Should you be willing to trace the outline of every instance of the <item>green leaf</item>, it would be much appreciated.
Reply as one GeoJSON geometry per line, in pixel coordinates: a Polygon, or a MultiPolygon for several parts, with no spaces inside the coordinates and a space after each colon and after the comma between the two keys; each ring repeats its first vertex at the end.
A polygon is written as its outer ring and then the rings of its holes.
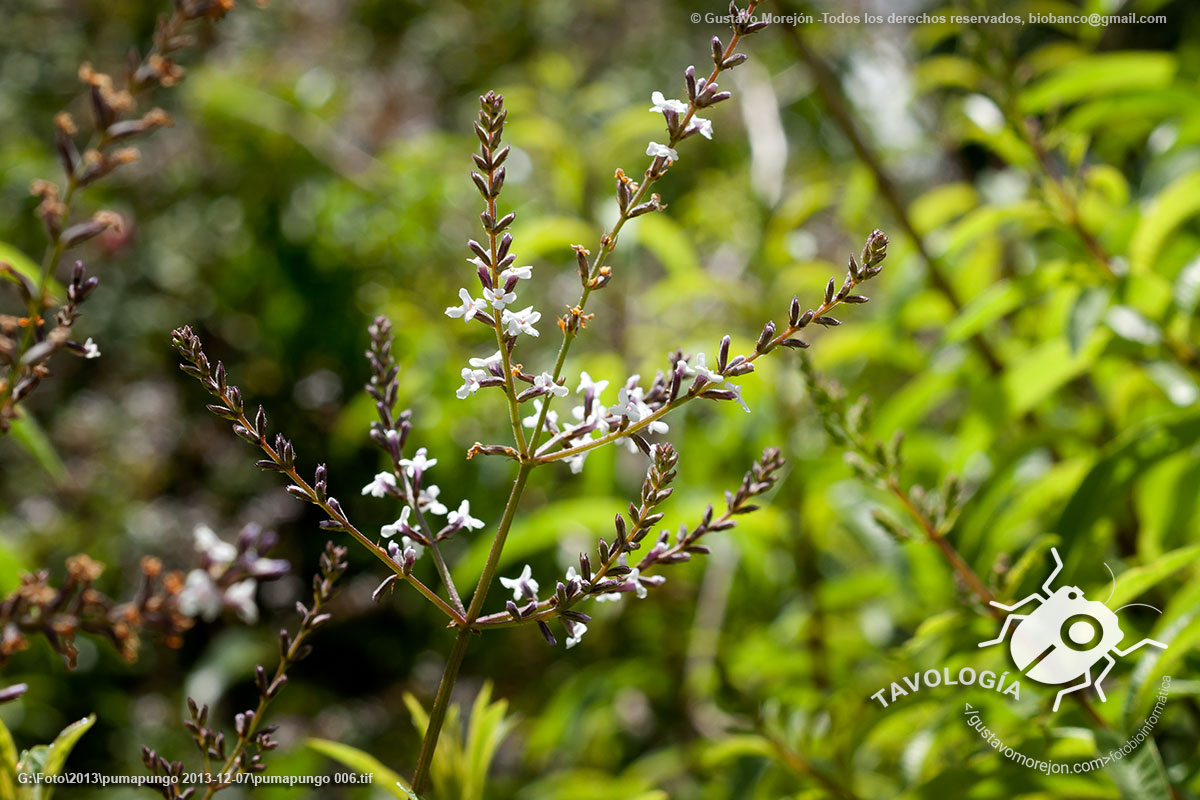
{"type": "Polygon", "coordinates": [[[1195,311],[1200,304],[1200,258],[1196,258],[1184,267],[1177,276],[1174,285],[1174,298],[1177,306],[1184,312],[1189,314],[1195,311]]]}
{"type": "MultiPolygon", "coordinates": [[[[1118,759],[1112,759],[1105,769],[1112,778],[1124,800],[1146,800],[1152,798],[1166,800],[1172,796],[1171,789],[1162,760],[1153,738],[1148,737],[1130,754],[1118,759]]],[[[1095,731],[1097,754],[1103,756],[1124,746],[1127,741],[1122,735],[1110,730],[1095,731]]]]}
{"type": "Polygon", "coordinates": [[[944,329],[944,337],[947,342],[961,342],[980,332],[1001,317],[1019,307],[1023,300],[1023,293],[1018,287],[1007,281],[999,281],[971,299],[962,310],[944,329]]]}
{"type": "Polygon", "coordinates": [[[16,800],[16,789],[17,785],[16,768],[18,756],[15,744],[8,727],[0,719],[0,800],[16,800]]]}
{"type": "Polygon", "coordinates": [[[383,764],[372,755],[356,748],[334,741],[317,738],[308,738],[305,743],[307,747],[332,759],[352,770],[358,772],[370,773],[376,777],[372,785],[402,800],[410,800],[417,797],[411,791],[407,782],[397,773],[383,764]]]}
{"type": "Polygon", "coordinates": [[[1176,58],[1169,53],[1124,51],[1126,52],[1091,55],[1069,61],[1021,93],[1020,100],[1025,113],[1035,114],[1086,99],[1133,90],[1143,90],[1164,87],[1173,80],[1177,67],[1176,58]]]}
{"type": "MultiPolygon", "coordinates": [[[[22,772],[30,775],[39,774],[50,776],[56,776],[60,774],[71,751],[76,743],[95,723],[97,717],[93,714],[64,728],[50,745],[39,745],[23,752],[16,768],[18,772],[22,772]]],[[[21,795],[32,800],[50,800],[53,793],[53,784],[38,784],[26,784],[21,795]]]]}
{"type": "Polygon", "coordinates": [[[1200,438],[1200,409],[1192,408],[1164,418],[1152,419],[1126,430],[1108,446],[1103,456],[1097,460],[1065,506],[1054,529],[1061,535],[1064,546],[1070,551],[1075,542],[1085,537],[1095,523],[1106,516],[1112,505],[1121,501],[1130,485],[1142,476],[1149,467],[1189,446],[1200,438]]]}
{"type": "Polygon", "coordinates": [[[1068,341],[1072,355],[1079,353],[1100,321],[1111,297],[1111,290],[1103,287],[1091,287],[1081,291],[1071,308],[1068,320],[1068,341]]]}
{"type": "Polygon", "coordinates": [[[1177,549],[1162,555],[1150,563],[1127,570],[1118,577],[1115,590],[1109,603],[1110,607],[1117,608],[1132,601],[1182,568],[1195,563],[1200,556],[1200,544],[1177,549]]]}
{"type": "MultiPolygon", "coordinates": [[[[36,284],[40,278],[40,266],[17,248],[0,240],[0,261],[8,264],[20,274],[36,284]]],[[[17,280],[9,276],[8,280],[13,281],[17,280]]]]}
{"type": "Polygon", "coordinates": [[[1160,192],[1142,217],[1134,231],[1130,245],[1130,266],[1133,274],[1142,274],[1152,270],[1160,251],[1173,232],[1185,221],[1200,212],[1200,171],[1193,171],[1175,180],[1160,192]]]}
{"type": "Polygon", "coordinates": [[[10,435],[35,461],[51,478],[56,483],[60,484],[66,479],[66,468],[51,442],[35,419],[29,413],[24,413],[11,423],[10,435]]]}
{"type": "Polygon", "coordinates": [[[1059,338],[1042,343],[1004,375],[1003,386],[1010,416],[1017,417],[1032,409],[1063,385],[1090,367],[1109,339],[1107,332],[1097,330],[1080,351],[1072,353],[1067,340],[1059,338]]]}
{"type": "Polygon", "coordinates": [[[1155,361],[1146,366],[1146,370],[1151,379],[1160,387],[1173,404],[1180,407],[1188,407],[1195,403],[1200,397],[1200,388],[1186,370],[1174,362],[1164,361],[1155,361]]]}
{"type": "Polygon", "coordinates": [[[464,800],[486,797],[485,789],[488,773],[499,746],[516,725],[516,719],[507,717],[508,704],[506,699],[491,703],[493,685],[488,680],[477,695],[473,704],[468,731],[465,752],[466,757],[463,796],[464,800]]]}

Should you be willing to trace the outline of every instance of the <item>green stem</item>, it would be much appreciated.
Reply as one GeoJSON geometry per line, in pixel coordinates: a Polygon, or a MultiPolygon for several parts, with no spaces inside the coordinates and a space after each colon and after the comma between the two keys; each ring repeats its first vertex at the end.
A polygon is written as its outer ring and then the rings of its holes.
{"type": "Polygon", "coordinates": [[[465,624],[461,626],[447,661],[426,729],[412,783],[413,792],[419,794],[427,788],[432,760],[449,705],[451,695],[464,659],[475,620],[479,618],[485,600],[498,566],[499,559],[530,473],[535,465],[528,463],[521,463],[484,567],[467,611],[465,624]]]}

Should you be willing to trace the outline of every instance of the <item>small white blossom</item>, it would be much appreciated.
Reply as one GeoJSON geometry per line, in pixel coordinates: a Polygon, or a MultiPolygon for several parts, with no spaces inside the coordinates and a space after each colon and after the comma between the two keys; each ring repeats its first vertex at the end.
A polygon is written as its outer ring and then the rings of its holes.
{"type": "Polygon", "coordinates": [[[207,526],[202,525],[195,528],[193,532],[194,540],[194,547],[197,552],[204,554],[214,567],[223,568],[232,563],[237,557],[237,548],[233,545],[222,540],[207,526]]]}
{"type": "Polygon", "coordinates": [[[205,570],[195,569],[188,573],[184,586],[178,596],[178,606],[180,613],[192,618],[199,617],[211,622],[219,615],[222,608],[222,598],[221,593],[209,574],[205,570]]]}
{"type": "Polygon", "coordinates": [[[485,359],[477,358],[473,358],[469,359],[469,364],[474,367],[486,370],[490,370],[491,366],[502,364],[502,355],[499,350],[485,359]]]}
{"type": "Polygon", "coordinates": [[[481,370],[475,370],[468,368],[461,369],[461,376],[464,382],[463,385],[456,390],[456,397],[463,399],[476,392],[480,387],[480,379],[488,377],[488,373],[481,370]]]}
{"type": "Polygon", "coordinates": [[[381,472],[376,474],[372,482],[363,487],[361,491],[362,495],[369,495],[379,498],[385,497],[391,489],[395,489],[396,485],[396,480],[394,475],[389,472],[381,472]]]}
{"type": "Polygon", "coordinates": [[[730,384],[728,388],[733,391],[735,395],[735,399],[741,406],[746,413],[750,413],[750,409],[743,398],[741,392],[742,388],[740,385],[730,384]]]}
{"type": "Polygon", "coordinates": [[[381,526],[380,535],[385,538],[390,538],[409,527],[408,522],[412,509],[406,505],[402,510],[399,518],[393,524],[381,526]]]}
{"type": "Polygon", "coordinates": [[[520,602],[523,598],[536,600],[539,586],[536,580],[532,578],[530,565],[526,564],[518,577],[513,579],[501,577],[500,582],[505,588],[513,590],[513,601],[520,602]]]}
{"type": "Polygon", "coordinates": [[[484,291],[484,297],[491,303],[492,307],[499,310],[516,301],[516,293],[511,291],[505,292],[502,288],[494,289],[486,288],[484,291]]]}
{"type": "Polygon", "coordinates": [[[263,577],[270,578],[279,577],[287,573],[290,569],[290,562],[283,559],[273,559],[262,557],[256,557],[247,565],[247,572],[254,577],[263,577]]]}
{"type": "Polygon", "coordinates": [[[616,592],[609,592],[607,593],[602,593],[594,596],[593,600],[599,603],[619,601],[622,597],[622,593],[616,592]]]}
{"type": "Polygon", "coordinates": [[[419,559],[425,551],[425,547],[421,544],[408,536],[403,536],[401,539],[402,554],[412,549],[414,555],[414,559],[419,559]]]}
{"type": "Polygon", "coordinates": [[[450,306],[446,308],[445,313],[448,317],[455,318],[463,318],[464,322],[468,322],[486,307],[486,302],[484,299],[472,298],[469,293],[465,288],[460,288],[459,292],[459,296],[462,301],[462,306],[450,306]]]}
{"type": "MultiPolygon", "coordinates": [[[[660,419],[656,419],[648,423],[646,428],[647,432],[653,434],[663,434],[669,432],[669,425],[660,419]]],[[[638,411],[643,421],[654,413],[650,407],[643,402],[638,401],[638,411]]]]}
{"type": "Polygon", "coordinates": [[[648,590],[642,583],[640,579],[640,570],[635,567],[628,573],[627,580],[627,584],[632,584],[638,598],[642,599],[646,598],[648,594],[648,590]]]}
{"type": "Polygon", "coordinates": [[[422,489],[418,498],[418,507],[423,512],[441,516],[446,514],[449,509],[437,499],[440,494],[440,488],[436,485],[430,485],[422,489]]]}
{"type": "Polygon", "coordinates": [[[662,157],[672,161],[677,161],[679,160],[677,151],[668,146],[651,141],[647,146],[646,155],[654,157],[662,157]]]}
{"type": "Polygon", "coordinates": [[[660,91],[653,91],[652,96],[653,105],[649,110],[655,113],[662,113],[667,110],[673,111],[679,114],[685,114],[688,108],[687,104],[675,99],[667,99],[660,91]]]}
{"type": "Polygon", "coordinates": [[[572,474],[581,474],[588,452],[583,452],[563,459],[569,467],[572,474]]]}
{"type": "Polygon", "coordinates": [[[412,459],[401,459],[400,464],[405,467],[410,477],[414,475],[419,470],[424,472],[438,463],[437,459],[431,459],[427,458],[427,449],[423,447],[417,450],[412,459]]]}
{"type": "Polygon", "coordinates": [[[710,140],[712,139],[712,125],[711,121],[694,115],[688,124],[687,131],[698,131],[700,135],[710,140]]]}
{"type": "Polygon", "coordinates": [[[567,629],[568,635],[566,642],[566,649],[569,649],[578,644],[588,629],[587,625],[583,623],[570,620],[564,620],[567,629]]]}
{"type": "Polygon", "coordinates": [[[715,383],[720,383],[724,381],[724,377],[709,368],[706,363],[706,355],[702,352],[696,354],[693,358],[692,362],[688,367],[687,374],[692,375],[696,374],[701,375],[710,382],[715,383]]]}
{"type": "Polygon", "coordinates": [[[594,381],[586,371],[581,371],[580,376],[580,382],[575,392],[581,394],[591,389],[595,397],[599,398],[603,391],[608,387],[610,382],[607,380],[594,381]]]}
{"type": "Polygon", "coordinates": [[[517,267],[510,267],[502,271],[499,276],[501,281],[505,283],[514,276],[520,279],[530,279],[532,276],[532,265],[517,267]]]}
{"type": "MultiPolygon", "coordinates": [[[[525,427],[533,428],[537,423],[542,407],[542,401],[536,398],[533,402],[534,413],[522,419],[522,422],[525,427]]],[[[558,418],[557,411],[549,410],[546,416],[546,425],[552,428],[557,424],[558,418]]]]}
{"type": "Polygon", "coordinates": [[[626,417],[632,422],[636,422],[642,419],[641,407],[644,407],[639,398],[641,393],[636,390],[632,391],[623,386],[619,391],[618,402],[609,408],[609,414],[626,417]]]}
{"type": "Polygon", "coordinates": [[[101,352],[98,346],[94,341],[92,337],[88,337],[83,344],[83,354],[85,358],[90,359],[100,358],[101,352]]]}
{"type": "Polygon", "coordinates": [[[258,611],[255,601],[255,595],[257,583],[254,579],[247,579],[232,585],[226,589],[224,596],[224,603],[233,609],[246,624],[254,624],[258,618],[258,611]]]}
{"type": "Polygon", "coordinates": [[[570,392],[566,386],[557,384],[550,373],[544,372],[539,376],[535,377],[534,382],[535,387],[542,388],[548,393],[560,397],[567,395],[570,392]]]}
{"type": "Polygon", "coordinates": [[[539,336],[538,332],[533,326],[541,317],[540,312],[534,311],[531,306],[516,312],[512,312],[507,309],[503,310],[502,321],[509,336],[515,336],[522,332],[535,337],[539,336]]]}
{"type": "Polygon", "coordinates": [[[484,522],[470,515],[470,505],[468,500],[464,499],[460,504],[457,510],[450,512],[447,518],[447,522],[451,525],[461,522],[461,527],[471,530],[476,529],[482,529],[484,526],[484,522]]]}

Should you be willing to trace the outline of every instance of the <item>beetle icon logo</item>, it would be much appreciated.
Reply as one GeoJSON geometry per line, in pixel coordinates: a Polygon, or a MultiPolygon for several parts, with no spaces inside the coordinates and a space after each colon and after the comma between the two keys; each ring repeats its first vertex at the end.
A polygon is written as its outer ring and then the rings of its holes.
{"type": "Polygon", "coordinates": [[[1107,700],[1101,683],[1115,664],[1114,655],[1124,656],[1146,645],[1167,649],[1167,644],[1146,638],[1125,648],[1118,647],[1124,636],[1115,613],[1135,603],[1112,610],[1103,602],[1087,600],[1080,588],[1072,586],[1053,588],[1052,583],[1064,566],[1055,547],[1050,549],[1056,566],[1042,586],[1043,593],[1035,592],[1009,606],[992,600],[991,605],[1011,613],[1035,601],[1038,605],[1028,614],[1009,614],[1004,620],[1000,633],[996,638],[979,643],[979,648],[1002,643],[1011,628],[1015,627],[1009,646],[1011,655],[1020,672],[1040,683],[1050,685],[1067,685],[1056,695],[1053,710],[1057,711],[1064,696],[1093,685],[1101,701],[1107,700]],[[1105,662],[1093,679],[1092,669],[1105,662]]]}

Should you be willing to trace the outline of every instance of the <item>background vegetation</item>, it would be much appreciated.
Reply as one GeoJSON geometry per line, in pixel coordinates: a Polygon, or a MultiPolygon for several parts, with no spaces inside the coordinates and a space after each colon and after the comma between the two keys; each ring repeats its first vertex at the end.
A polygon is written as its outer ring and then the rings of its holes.
{"type": "MultiPolygon", "coordinates": [[[[903,464],[887,473],[900,491],[859,479],[830,440],[792,355],[768,360],[744,392],[754,414],[694,403],[670,425],[683,459],[668,522],[692,521],[769,444],[781,445],[792,466],[768,508],[716,542],[713,555],[678,569],[652,600],[603,606],[579,648],[549,648],[533,630],[494,632],[470,650],[460,691],[466,706],[489,680],[516,723],[495,757],[487,798],[1096,797],[1188,797],[1200,793],[1195,643],[1200,639],[1200,357],[1200,17],[1185,3],[1131,2],[1119,11],[1166,14],[1166,25],[779,25],[751,40],[751,62],[734,73],[735,100],[714,109],[715,141],[693,141],[660,187],[669,210],[631,224],[573,365],[598,377],[650,372],[674,346],[711,351],[726,330],[747,350],[764,316],[796,292],[807,303],[875,226],[892,235],[891,255],[867,305],[812,342],[815,371],[873,402],[865,438],[906,434],[903,464]],[[992,592],[1012,600],[1041,583],[1054,544],[1068,560],[1062,579],[1103,598],[1112,566],[1122,598],[1163,608],[1122,611],[1127,631],[1171,644],[1126,658],[1109,677],[1104,729],[1073,703],[1051,715],[1046,690],[1027,683],[1017,705],[971,688],[923,691],[883,710],[869,696],[898,677],[940,665],[1003,669],[1002,655],[975,647],[996,628],[900,498],[959,474],[964,496],[946,537],[992,592]],[[975,704],[1008,743],[1029,755],[1082,761],[1144,720],[1162,674],[1174,676],[1168,709],[1139,757],[1087,775],[1046,777],[999,758],[961,719],[963,702],[975,704]]],[[[328,537],[204,406],[200,391],[176,370],[169,329],[190,322],[293,441],[305,464],[328,460],[333,487],[357,520],[391,522],[383,504],[356,497],[379,464],[367,440],[366,323],[379,312],[396,322],[404,398],[444,485],[462,487],[475,515],[494,522],[507,494],[508,464],[455,457],[506,424],[498,398],[453,399],[465,358],[483,354],[476,332],[441,315],[467,276],[465,241],[476,226],[476,192],[467,176],[477,95],[495,87],[510,106],[508,202],[517,207],[516,252],[542,276],[544,323],[574,292],[573,242],[592,243],[613,216],[612,170],[637,170],[662,118],[646,112],[653,89],[681,96],[680,68],[704,62],[716,25],[690,23],[691,12],[721,12],[720,3],[300,1],[237,9],[192,56],[188,80],[158,100],[177,117],[100,195],[133,223],[125,236],[103,236],[85,256],[102,280],[77,329],[100,342],[103,358],[64,364],[28,405],[54,449],[34,455],[11,437],[0,441],[0,585],[81,549],[111,565],[104,584],[117,594],[146,552],[178,564],[198,523],[230,537],[247,520],[277,529],[298,577],[263,588],[261,624],[200,623],[178,651],[148,643],[132,668],[101,642],[84,648],[74,673],[42,644],[10,660],[4,677],[31,690],[0,712],[21,746],[48,740],[67,723],[94,711],[99,719],[72,754],[71,769],[140,773],[140,742],[178,758],[193,751],[180,722],[186,692],[230,715],[253,698],[252,664],[267,662],[328,537]]],[[[303,742],[317,736],[356,746],[407,774],[419,743],[404,694],[431,700],[451,634],[409,591],[372,603],[380,570],[356,551],[331,623],[276,704],[282,749],[270,760],[271,773],[304,775],[339,768],[303,742]]],[[[160,1],[74,3],[10,0],[0,10],[0,257],[42,252],[29,181],[55,172],[50,119],[64,105],[79,104],[78,62],[116,70],[129,43],[148,40],[160,1]]],[[[610,450],[593,454],[583,475],[540,470],[500,568],[559,572],[604,531],[641,484],[644,457],[610,450]]],[[[489,530],[446,548],[464,576],[478,574],[489,530]]],[[[1077,13],[1064,3],[1018,3],[995,11],[1077,13]]],[[[332,797],[296,788],[256,796],[332,797]]],[[[779,5],[775,12],[853,10],[779,5]]],[[[548,364],[556,337],[540,339],[548,364]]]]}

